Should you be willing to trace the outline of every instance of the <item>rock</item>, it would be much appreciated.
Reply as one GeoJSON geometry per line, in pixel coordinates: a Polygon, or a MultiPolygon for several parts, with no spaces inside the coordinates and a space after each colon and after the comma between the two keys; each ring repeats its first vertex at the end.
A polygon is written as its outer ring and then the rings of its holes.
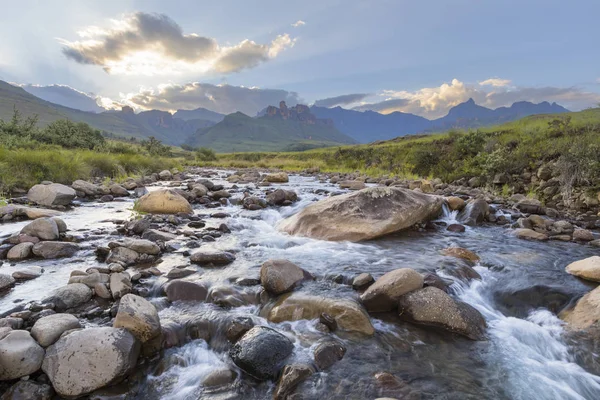
{"type": "Polygon", "coordinates": [[[47,349],[41,369],[46,373],[57,393],[65,398],[77,397],[121,380],[135,367],[139,353],[139,344],[133,335],[124,329],[108,327],[98,327],[85,329],[73,332],[63,337],[47,349]]]}
{"type": "Polygon", "coordinates": [[[582,330],[588,328],[599,321],[600,321],[600,285],[593,290],[583,296],[577,303],[575,307],[572,311],[567,313],[563,319],[567,322],[570,328],[582,330]]]}
{"type": "Polygon", "coordinates": [[[46,185],[40,184],[35,185],[28,191],[27,196],[28,200],[39,205],[51,207],[54,206],[65,206],[71,203],[71,201],[76,197],[76,192],[71,188],[61,184],[54,183],[46,185]]]}
{"type": "Polygon", "coordinates": [[[154,214],[176,214],[180,213],[189,214],[193,214],[193,209],[187,200],[179,194],[172,190],[164,189],[160,189],[149,193],[138,199],[134,208],[136,211],[154,214]]]}
{"type": "Polygon", "coordinates": [[[33,220],[39,218],[43,218],[56,217],[63,214],[61,212],[54,210],[45,209],[37,208],[30,208],[28,207],[24,209],[25,214],[27,218],[33,220]]]}
{"type": "Polygon", "coordinates": [[[292,354],[294,346],[292,342],[285,336],[271,328],[260,326],[255,326],[247,332],[233,345],[229,353],[234,363],[241,369],[248,374],[259,380],[271,380],[276,378],[286,359],[292,354]]]}
{"type": "Polygon", "coordinates": [[[201,184],[195,184],[191,187],[191,191],[193,195],[197,198],[203,197],[207,195],[208,193],[208,188],[205,186],[201,184]]]}
{"type": "Polygon", "coordinates": [[[530,198],[524,198],[518,202],[515,206],[518,210],[524,213],[531,214],[539,214],[543,213],[543,208],[541,203],[539,200],[530,198]]]}
{"type": "Polygon", "coordinates": [[[158,175],[161,180],[171,180],[173,176],[172,177],[172,173],[168,170],[164,170],[160,172],[159,171],[158,175]]]}
{"type": "Polygon", "coordinates": [[[466,225],[473,226],[477,225],[483,222],[489,213],[489,206],[487,202],[483,199],[475,199],[467,202],[465,207],[459,214],[457,219],[466,225]]]}
{"type": "Polygon", "coordinates": [[[463,259],[471,262],[476,263],[480,261],[480,257],[472,251],[463,248],[457,247],[449,247],[451,248],[446,248],[441,251],[443,255],[463,259]]]}
{"type": "Polygon", "coordinates": [[[271,293],[277,295],[290,291],[309,274],[299,267],[287,260],[279,259],[271,259],[262,264],[260,274],[261,283],[264,288],[271,293]]]}
{"type": "Polygon", "coordinates": [[[573,235],[573,240],[578,241],[586,242],[593,241],[594,237],[593,233],[589,230],[585,229],[575,229],[573,232],[572,237],[573,235]]]}
{"type": "Polygon", "coordinates": [[[79,321],[76,317],[70,314],[62,313],[58,313],[43,317],[36,321],[31,331],[32,336],[42,347],[47,347],[56,342],[64,332],[68,331],[68,330],[81,328],[79,321]]]}
{"type": "Polygon", "coordinates": [[[359,290],[364,289],[371,285],[374,281],[374,279],[371,274],[367,273],[361,273],[353,279],[352,286],[355,290],[359,290]]]}
{"type": "Polygon", "coordinates": [[[343,181],[339,183],[340,188],[342,189],[357,190],[361,190],[366,188],[367,187],[365,183],[361,181],[343,181]]]}
{"type": "Polygon", "coordinates": [[[600,247],[600,239],[595,239],[597,240],[590,241],[588,244],[594,247],[600,247]]]}
{"type": "Polygon", "coordinates": [[[165,290],[167,298],[170,302],[179,301],[191,301],[204,302],[206,299],[209,291],[202,285],[192,282],[180,280],[174,280],[167,284],[165,290]]]}
{"type": "Polygon", "coordinates": [[[125,247],[117,247],[110,250],[108,257],[106,258],[106,262],[110,264],[111,263],[119,263],[125,265],[131,265],[135,264],[138,259],[140,255],[135,251],[125,247]]]}
{"type": "Polygon", "coordinates": [[[157,310],[153,304],[141,297],[133,294],[126,294],[120,300],[116,317],[113,323],[113,328],[125,328],[138,340],[144,345],[153,339],[161,335],[161,325],[157,310]]]}
{"type": "Polygon", "coordinates": [[[50,218],[56,223],[59,233],[66,233],[67,231],[67,226],[63,219],[55,216],[50,218]]]}
{"type": "Polygon", "coordinates": [[[54,391],[50,385],[35,382],[31,380],[19,380],[4,393],[0,398],[0,400],[52,400],[54,391]]]}
{"type": "Polygon", "coordinates": [[[277,173],[269,174],[265,176],[264,181],[274,183],[285,183],[289,182],[289,178],[287,174],[284,172],[279,172],[277,173]]]}
{"type": "Polygon", "coordinates": [[[28,242],[23,242],[25,243],[20,243],[14,246],[7,252],[6,257],[9,260],[13,261],[23,260],[29,258],[33,255],[32,250],[34,246],[34,243],[28,242]]]}
{"type": "Polygon", "coordinates": [[[149,193],[149,192],[145,186],[139,186],[141,187],[136,187],[134,190],[134,195],[136,198],[140,198],[149,193]]]}
{"type": "Polygon", "coordinates": [[[226,336],[229,342],[234,343],[248,331],[254,327],[255,325],[252,319],[248,317],[236,317],[232,319],[226,332],[226,336]]]}
{"type": "Polygon", "coordinates": [[[445,292],[447,292],[450,284],[436,274],[434,273],[428,273],[424,275],[424,287],[432,286],[444,291],[445,292]]]}
{"type": "Polygon", "coordinates": [[[50,218],[39,218],[24,226],[20,232],[21,234],[26,235],[37,237],[42,240],[48,240],[50,241],[59,239],[59,230],[56,221],[50,218]]]}
{"type": "Polygon", "coordinates": [[[92,291],[87,285],[80,283],[73,283],[56,289],[50,296],[43,300],[44,303],[53,303],[55,306],[55,310],[61,312],[79,306],[88,302],[92,296],[92,291]]]}
{"type": "Polygon", "coordinates": [[[305,381],[309,377],[315,372],[313,367],[307,364],[292,364],[290,365],[286,365],[283,369],[275,390],[273,398],[275,400],[285,400],[301,382],[305,381]]]}
{"type": "Polygon", "coordinates": [[[16,280],[23,280],[21,281],[31,280],[41,276],[44,270],[42,268],[35,266],[30,266],[13,272],[12,277],[16,280]]]}
{"type": "Polygon", "coordinates": [[[565,268],[568,273],[584,279],[596,282],[600,282],[600,256],[593,256],[580,260],[576,261],[570,264],[565,268]]]}
{"type": "Polygon", "coordinates": [[[30,333],[24,330],[13,330],[0,340],[0,381],[17,379],[35,373],[41,367],[44,356],[44,349],[31,337],[30,333]]]}
{"type": "Polygon", "coordinates": [[[129,191],[122,186],[118,184],[112,184],[109,188],[111,194],[115,196],[116,197],[128,197],[129,195],[129,191]]]}
{"type": "Polygon", "coordinates": [[[86,285],[91,288],[94,288],[96,284],[101,283],[102,277],[99,272],[96,271],[91,273],[83,275],[72,275],[69,279],[68,284],[77,283],[82,283],[86,285]]]}
{"type": "Polygon", "coordinates": [[[487,325],[482,315],[473,307],[465,303],[455,300],[442,290],[431,286],[405,294],[400,299],[398,305],[398,311],[401,318],[410,322],[417,324],[440,328],[465,336],[470,339],[475,340],[483,340],[485,336],[485,330],[487,325]]]}
{"type": "Polygon", "coordinates": [[[310,320],[319,318],[321,314],[325,313],[333,316],[339,329],[346,331],[355,332],[367,335],[373,335],[375,331],[368,315],[362,307],[354,301],[348,299],[338,298],[329,298],[321,296],[309,295],[299,292],[295,292],[287,295],[280,296],[275,304],[266,306],[261,312],[262,316],[266,317],[269,321],[277,323],[285,321],[310,320]]]}
{"type": "Polygon", "coordinates": [[[544,165],[540,166],[536,174],[539,179],[542,180],[546,181],[552,178],[552,167],[548,164],[542,164],[544,165]]]}
{"type": "Polygon", "coordinates": [[[210,264],[217,265],[226,265],[231,263],[235,260],[235,256],[231,253],[223,251],[200,251],[191,255],[190,260],[194,263],[204,265],[210,264]]]}
{"type": "Polygon", "coordinates": [[[465,232],[466,229],[465,226],[464,226],[460,224],[451,224],[447,226],[447,231],[459,233],[465,232]]]}
{"type": "Polygon", "coordinates": [[[148,229],[144,231],[142,235],[142,239],[146,239],[155,242],[159,241],[166,242],[172,240],[176,238],[176,236],[170,233],[157,230],[153,229],[148,229]]]}
{"type": "Polygon", "coordinates": [[[196,270],[185,268],[172,268],[166,275],[167,279],[180,279],[191,275],[197,272],[196,270]]]}
{"type": "Polygon", "coordinates": [[[116,300],[131,292],[132,288],[131,280],[129,275],[124,272],[119,273],[112,273],[110,276],[110,290],[114,299],[116,300]]]}
{"type": "Polygon", "coordinates": [[[268,194],[266,197],[268,203],[274,205],[283,205],[287,201],[295,202],[298,198],[297,194],[293,191],[281,189],[276,189],[276,190],[268,194]]]}
{"type": "Polygon", "coordinates": [[[220,200],[218,199],[226,198],[226,199],[231,197],[231,193],[226,190],[218,190],[211,193],[211,197],[215,200],[220,200]]]}
{"type": "Polygon", "coordinates": [[[36,244],[33,246],[32,251],[34,255],[47,259],[53,259],[73,256],[77,252],[79,248],[77,244],[68,242],[49,241],[45,241],[36,244]]]}
{"type": "Polygon", "coordinates": [[[464,209],[466,205],[466,202],[462,199],[458,197],[454,196],[450,196],[445,199],[447,203],[450,210],[455,211],[460,211],[464,209]]]}
{"type": "Polygon", "coordinates": [[[76,192],[80,192],[87,196],[93,197],[102,195],[107,194],[102,188],[92,183],[82,180],[77,180],[72,183],[72,187],[76,192]]]}
{"type": "Polygon", "coordinates": [[[514,233],[518,238],[528,240],[544,241],[548,240],[548,236],[545,234],[537,232],[531,229],[523,228],[519,228],[514,231],[514,233]]]}
{"type": "Polygon", "coordinates": [[[423,288],[423,276],[411,268],[400,268],[387,273],[375,281],[361,296],[361,300],[368,312],[382,312],[394,310],[397,306],[398,301],[401,296],[409,292],[423,288]]]}
{"type": "Polygon", "coordinates": [[[279,229],[292,235],[298,235],[327,240],[340,240],[358,241],[372,239],[410,227],[417,223],[425,221],[439,215],[442,205],[442,198],[423,194],[396,187],[372,187],[355,192],[328,198],[315,203],[308,206],[298,213],[280,223],[279,229]]]}
{"type": "Polygon", "coordinates": [[[112,294],[109,289],[105,283],[96,283],[93,288],[96,295],[104,299],[112,299],[112,294]]]}
{"type": "Polygon", "coordinates": [[[257,297],[255,292],[248,292],[226,285],[216,285],[211,287],[208,296],[208,301],[221,307],[238,307],[258,303],[257,297]]]}
{"type": "Polygon", "coordinates": [[[318,345],[314,351],[314,357],[315,363],[318,369],[322,371],[327,369],[337,362],[343,358],[346,352],[345,346],[340,342],[336,340],[328,340],[318,345]]]}
{"type": "Polygon", "coordinates": [[[216,387],[227,385],[234,381],[235,377],[235,373],[228,368],[219,368],[211,371],[207,376],[203,378],[202,382],[202,386],[211,388],[216,387]]]}

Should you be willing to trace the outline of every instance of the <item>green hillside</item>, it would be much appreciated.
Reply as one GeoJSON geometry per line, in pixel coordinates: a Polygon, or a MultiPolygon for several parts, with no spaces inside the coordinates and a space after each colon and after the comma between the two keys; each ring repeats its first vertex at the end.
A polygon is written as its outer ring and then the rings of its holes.
{"type": "Polygon", "coordinates": [[[219,152],[276,151],[281,151],[291,149],[304,149],[354,143],[354,140],[338,131],[334,126],[323,124],[308,124],[297,121],[264,117],[252,118],[242,113],[238,112],[226,116],[223,121],[211,127],[199,130],[196,134],[192,136],[186,144],[196,147],[209,147],[219,152]]]}

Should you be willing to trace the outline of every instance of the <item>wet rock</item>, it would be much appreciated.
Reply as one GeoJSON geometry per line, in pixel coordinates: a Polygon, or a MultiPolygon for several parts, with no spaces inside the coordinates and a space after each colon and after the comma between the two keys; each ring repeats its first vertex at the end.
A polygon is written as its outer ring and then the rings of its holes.
{"type": "Polygon", "coordinates": [[[289,182],[289,178],[286,172],[279,172],[277,173],[269,174],[264,177],[264,181],[272,183],[285,183],[289,182]]]}
{"type": "Polygon", "coordinates": [[[121,273],[112,273],[110,276],[110,290],[114,299],[116,300],[131,292],[132,288],[132,285],[130,277],[125,271],[121,273]]]}
{"type": "Polygon", "coordinates": [[[59,239],[59,230],[56,221],[50,218],[39,218],[24,226],[20,232],[21,234],[26,235],[37,237],[42,240],[55,240],[59,239]]]}
{"type": "Polygon", "coordinates": [[[443,255],[457,258],[466,260],[475,263],[480,261],[480,257],[476,254],[470,250],[458,247],[449,247],[451,248],[446,248],[441,251],[443,255]]]}
{"type": "Polygon", "coordinates": [[[102,279],[100,272],[94,272],[92,273],[83,275],[79,275],[71,276],[68,282],[69,284],[76,283],[82,283],[86,285],[91,288],[94,288],[96,284],[100,283],[102,279]]]}
{"type": "Polygon", "coordinates": [[[253,196],[249,196],[249,197],[244,198],[242,204],[243,208],[252,211],[260,210],[267,207],[267,202],[263,199],[258,198],[253,196]]]}
{"type": "Polygon", "coordinates": [[[446,201],[450,210],[455,211],[459,211],[463,210],[466,205],[465,201],[459,197],[454,196],[446,197],[446,201]]]}
{"type": "Polygon", "coordinates": [[[45,241],[36,244],[33,246],[32,251],[34,255],[47,259],[53,259],[73,256],[79,249],[78,245],[74,243],[67,242],[49,241],[45,241]]]}
{"type": "Polygon", "coordinates": [[[187,200],[175,191],[166,189],[164,190],[159,190],[148,193],[137,200],[136,206],[134,207],[136,211],[154,214],[176,214],[180,213],[189,214],[193,214],[193,209],[187,200]]]}
{"type": "Polygon", "coordinates": [[[53,206],[65,206],[71,203],[71,202],[76,196],[75,190],[62,184],[53,183],[47,185],[41,184],[35,185],[28,191],[27,196],[28,200],[39,205],[52,207],[53,206]]]}
{"type": "Polygon", "coordinates": [[[30,266],[13,272],[12,277],[16,280],[23,280],[21,281],[31,280],[41,276],[44,270],[42,268],[35,266],[30,266]]]}
{"type": "Polygon", "coordinates": [[[41,367],[44,356],[44,350],[31,336],[29,332],[22,330],[13,330],[0,340],[0,381],[16,379],[29,375],[37,371],[41,367]]]}
{"type": "Polygon", "coordinates": [[[405,294],[400,298],[398,306],[398,311],[401,318],[410,322],[417,324],[435,327],[450,331],[465,336],[470,339],[475,340],[483,340],[485,336],[485,330],[487,326],[484,318],[475,308],[463,302],[457,301],[441,290],[434,287],[428,287],[405,294]]]}
{"type": "Polygon", "coordinates": [[[43,317],[36,321],[31,331],[32,336],[42,347],[47,347],[56,342],[64,332],[69,331],[67,330],[82,328],[79,321],[74,315],[63,313],[59,313],[43,317]]]}
{"type": "Polygon", "coordinates": [[[42,368],[47,375],[57,393],[65,397],[77,397],[116,382],[125,378],[135,365],[139,354],[139,344],[133,335],[124,329],[108,327],[100,327],[76,331],[64,336],[47,349],[42,368]]]}
{"type": "Polygon", "coordinates": [[[322,313],[319,317],[319,322],[324,325],[326,326],[329,331],[333,332],[337,330],[337,323],[334,317],[333,317],[327,313],[322,313]]]}
{"type": "Polygon", "coordinates": [[[318,369],[322,371],[327,369],[337,362],[343,358],[346,352],[345,346],[340,342],[336,340],[327,340],[317,346],[314,351],[314,357],[315,363],[318,369]]]}
{"type": "Polygon", "coordinates": [[[8,260],[15,261],[23,260],[29,258],[33,255],[32,248],[33,250],[34,243],[28,242],[24,242],[14,246],[7,252],[6,257],[8,260]]]}
{"type": "Polygon", "coordinates": [[[116,317],[113,323],[113,328],[125,328],[144,346],[152,340],[161,335],[161,325],[157,310],[153,304],[141,297],[133,294],[127,294],[120,299],[116,317]]]}
{"type": "Polygon", "coordinates": [[[298,235],[311,237],[319,239],[339,241],[343,240],[358,241],[371,239],[402,230],[437,216],[441,211],[443,198],[427,195],[396,187],[374,187],[347,194],[336,196],[311,204],[298,213],[280,223],[279,229],[292,235],[298,235]]]}
{"type": "Polygon", "coordinates": [[[463,262],[451,263],[446,263],[442,264],[441,269],[447,274],[460,280],[467,282],[473,279],[481,279],[481,275],[466,262],[462,261],[463,262]]]}
{"type": "Polygon", "coordinates": [[[478,225],[484,222],[489,212],[489,206],[487,202],[483,199],[475,199],[467,202],[465,207],[459,214],[457,219],[466,225],[473,226],[478,225]]]}
{"type": "Polygon", "coordinates": [[[514,230],[514,234],[520,239],[531,240],[540,241],[544,241],[548,240],[548,236],[545,234],[538,232],[535,231],[531,229],[521,228],[514,230]]]}
{"type": "Polygon", "coordinates": [[[271,259],[262,264],[260,274],[261,283],[264,288],[271,293],[277,295],[290,291],[299,283],[307,277],[308,273],[288,260],[278,259],[271,259]]]}
{"type": "Polygon", "coordinates": [[[464,226],[460,224],[449,224],[446,229],[451,232],[460,233],[465,232],[466,229],[465,226],[464,226]]]}
{"type": "Polygon", "coordinates": [[[143,239],[137,239],[125,238],[123,241],[123,246],[138,253],[154,255],[158,255],[160,252],[160,247],[152,241],[143,239]]]}
{"type": "Polygon", "coordinates": [[[141,187],[136,187],[134,190],[134,195],[136,198],[140,198],[149,193],[149,192],[145,186],[139,186],[141,187]]]}
{"type": "Polygon", "coordinates": [[[114,196],[110,195],[111,194],[108,194],[101,196],[99,199],[100,202],[104,203],[108,202],[112,202],[114,200],[114,196]]]}
{"type": "Polygon", "coordinates": [[[593,241],[594,237],[593,233],[589,230],[585,229],[575,229],[572,234],[573,240],[578,241],[586,242],[593,241]]]}
{"type": "Polygon", "coordinates": [[[570,264],[565,268],[568,273],[584,279],[596,282],[600,282],[600,256],[593,256],[580,260],[576,261],[570,264]]]}
{"type": "Polygon", "coordinates": [[[286,359],[292,354],[294,346],[292,342],[285,336],[271,328],[260,326],[255,326],[247,332],[234,344],[229,353],[234,363],[241,369],[248,374],[260,380],[271,380],[276,378],[286,359]]]}
{"type": "Polygon", "coordinates": [[[210,372],[207,376],[202,379],[202,385],[209,388],[223,386],[227,385],[231,383],[235,380],[235,373],[228,368],[219,368],[210,372]]]}
{"type": "Polygon", "coordinates": [[[166,277],[169,279],[180,279],[191,275],[197,272],[197,271],[191,269],[185,268],[173,268],[167,273],[166,277]]]}
{"type": "Polygon", "coordinates": [[[383,312],[395,309],[401,296],[409,292],[419,289],[423,287],[423,276],[411,268],[402,268],[387,273],[375,281],[361,296],[361,301],[365,307],[369,312],[383,312]]]}
{"type": "Polygon", "coordinates": [[[279,297],[276,303],[267,306],[261,311],[261,315],[267,318],[269,321],[277,323],[285,321],[310,320],[319,318],[321,314],[325,313],[335,318],[338,328],[345,331],[356,332],[367,335],[373,335],[375,330],[372,325],[369,317],[365,310],[357,303],[353,300],[340,298],[329,298],[321,296],[309,295],[298,292],[295,292],[279,297]]]}
{"type": "Polygon", "coordinates": [[[20,380],[8,389],[0,399],[1,400],[52,400],[54,393],[54,391],[50,385],[39,383],[29,380],[20,380]]]}
{"type": "Polygon", "coordinates": [[[53,303],[55,306],[55,310],[61,312],[79,306],[88,302],[92,296],[92,292],[90,288],[84,284],[80,283],[73,283],[56,289],[50,296],[43,300],[44,303],[53,303]]]}
{"type": "Polygon", "coordinates": [[[572,293],[570,293],[559,286],[551,286],[539,284],[537,285],[529,286],[522,288],[514,288],[510,286],[506,288],[501,288],[494,292],[494,298],[501,307],[506,309],[505,314],[522,318],[526,318],[532,310],[543,308],[547,309],[556,314],[569,304],[572,297],[572,293]]]}
{"type": "Polygon", "coordinates": [[[365,289],[369,286],[375,281],[371,274],[367,273],[361,273],[353,279],[352,286],[355,290],[360,290],[365,289]]]}
{"type": "Polygon", "coordinates": [[[125,265],[134,265],[138,259],[140,255],[135,251],[125,247],[118,247],[111,249],[109,254],[106,260],[107,263],[119,263],[125,265]]]}
{"type": "Polygon", "coordinates": [[[268,194],[266,197],[268,203],[274,205],[283,205],[286,201],[293,202],[297,201],[298,197],[296,192],[288,190],[280,189],[276,189],[276,190],[268,194]]]}
{"type": "Polygon", "coordinates": [[[286,365],[283,369],[275,390],[273,398],[275,400],[285,400],[294,390],[299,384],[314,374],[315,371],[313,367],[307,364],[292,364],[290,365],[286,365]]]}
{"type": "Polygon", "coordinates": [[[448,288],[450,284],[436,274],[434,273],[428,273],[424,275],[424,281],[423,286],[426,287],[430,286],[435,287],[446,292],[448,291],[448,288]]]}
{"type": "Polygon", "coordinates": [[[221,266],[222,265],[227,265],[235,261],[235,256],[231,253],[223,251],[199,251],[191,255],[190,260],[194,263],[204,265],[209,265],[209,264],[221,266]]]}
{"type": "Polygon", "coordinates": [[[223,199],[224,198],[226,199],[231,197],[231,193],[226,190],[218,190],[210,193],[210,197],[211,197],[215,200],[223,199]]]}
{"type": "Polygon", "coordinates": [[[570,328],[582,330],[590,327],[600,321],[600,285],[593,290],[583,296],[577,303],[574,309],[566,314],[563,319],[565,320],[570,328]]]}
{"type": "Polygon", "coordinates": [[[192,282],[180,280],[172,280],[165,288],[167,299],[172,302],[177,301],[193,301],[202,302],[206,300],[209,291],[202,285],[192,282]]]}
{"type": "Polygon", "coordinates": [[[148,229],[144,231],[142,235],[142,239],[146,239],[155,242],[161,241],[162,242],[166,242],[172,240],[176,238],[176,236],[170,233],[157,230],[153,229],[148,229]]]}
{"type": "Polygon", "coordinates": [[[255,325],[251,318],[247,317],[235,317],[231,322],[226,332],[226,336],[229,342],[234,343],[248,331],[254,327],[255,325]]]}
{"type": "Polygon", "coordinates": [[[212,286],[208,295],[208,301],[222,307],[238,307],[253,304],[257,304],[258,300],[255,293],[249,293],[235,288],[231,286],[223,285],[212,286]]]}
{"type": "Polygon", "coordinates": [[[118,184],[113,184],[109,186],[110,193],[116,197],[128,197],[129,193],[127,189],[126,189],[122,186],[118,184]]]}

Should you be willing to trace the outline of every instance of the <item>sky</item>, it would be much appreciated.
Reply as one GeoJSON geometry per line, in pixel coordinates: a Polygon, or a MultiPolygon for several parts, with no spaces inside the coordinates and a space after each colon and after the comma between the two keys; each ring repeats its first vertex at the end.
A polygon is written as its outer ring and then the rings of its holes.
{"type": "Polygon", "coordinates": [[[301,2],[224,0],[218,1],[107,0],[103,1],[55,0],[0,0],[3,17],[0,29],[0,80],[23,85],[63,85],[91,95],[103,107],[118,108],[128,104],[137,110],[152,109],[173,110],[203,107],[222,113],[241,111],[251,115],[268,105],[282,101],[383,112],[404,111],[432,118],[444,116],[451,107],[472,98],[479,104],[494,108],[522,100],[556,102],[574,111],[600,104],[600,54],[598,50],[600,0],[452,0],[305,0],[301,2]]]}

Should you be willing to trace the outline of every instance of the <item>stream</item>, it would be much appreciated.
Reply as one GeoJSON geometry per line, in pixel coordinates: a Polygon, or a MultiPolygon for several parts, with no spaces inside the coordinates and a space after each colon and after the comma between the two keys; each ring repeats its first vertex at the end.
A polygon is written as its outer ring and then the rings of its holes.
{"type": "MultiPolygon", "coordinates": [[[[452,294],[480,311],[488,322],[487,341],[474,341],[443,331],[424,328],[402,321],[393,313],[370,315],[377,333],[370,339],[339,332],[325,334],[315,328],[315,321],[301,321],[272,324],[261,317],[259,305],[225,308],[209,303],[168,303],[161,295],[160,287],[168,280],[164,275],[143,280],[150,293],[149,300],[158,308],[162,326],[177,326],[193,318],[206,320],[222,331],[224,321],[234,315],[251,317],[257,324],[272,326],[294,342],[294,360],[309,362],[317,340],[329,334],[337,337],[348,348],[345,357],[326,371],[313,375],[296,389],[293,399],[374,399],[380,397],[405,399],[600,399],[600,362],[589,343],[566,339],[566,330],[556,313],[595,287],[566,273],[565,266],[574,261],[597,254],[597,249],[575,243],[524,241],[510,235],[508,229],[497,226],[468,227],[464,233],[449,233],[441,224],[436,231],[407,231],[364,243],[330,242],[291,236],[278,232],[276,224],[314,201],[342,191],[332,184],[319,182],[315,178],[292,175],[289,183],[274,186],[297,191],[300,200],[289,207],[249,211],[238,205],[226,205],[218,209],[208,209],[201,205],[194,205],[195,214],[204,215],[208,227],[226,223],[233,232],[212,242],[203,242],[200,248],[235,251],[237,261],[225,267],[208,269],[193,266],[199,272],[183,279],[202,282],[210,286],[231,286],[237,278],[257,278],[262,262],[275,258],[290,260],[318,278],[295,290],[328,297],[356,299],[358,294],[349,284],[356,275],[367,271],[376,278],[394,269],[408,267],[423,273],[436,272],[451,283],[452,294]],[[466,248],[480,256],[481,260],[474,268],[482,279],[458,279],[455,271],[457,259],[441,255],[440,250],[453,246],[466,248]],[[375,379],[382,372],[394,375],[394,381],[375,379]],[[210,218],[210,214],[217,211],[229,214],[225,219],[210,218]]],[[[244,377],[228,356],[226,340],[216,334],[208,343],[201,338],[164,350],[161,357],[139,366],[136,377],[123,390],[127,399],[195,400],[200,399],[272,399],[275,383],[260,383],[244,377]],[[233,384],[215,390],[203,387],[201,381],[216,368],[228,368],[238,373],[233,384]]],[[[71,234],[82,237],[81,249],[73,258],[61,260],[29,260],[10,265],[6,261],[0,268],[3,273],[10,273],[29,265],[42,266],[46,271],[41,277],[20,284],[0,299],[0,314],[5,314],[22,304],[40,300],[54,289],[66,284],[73,269],[85,270],[101,264],[95,259],[94,247],[120,238],[112,221],[128,219],[132,213],[133,198],[118,202],[102,203],[81,203],[63,216],[71,234]]],[[[157,268],[165,273],[175,266],[189,263],[189,257],[184,255],[186,238],[180,236],[181,249],[165,254],[157,268]]],[[[28,221],[0,225],[0,238],[20,230],[28,221]]],[[[234,186],[223,179],[228,171],[219,171],[211,180],[228,188],[234,186]]],[[[456,215],[446,212],[437,223],[453,223],[456,215]]],[[[107,324],[102,320],[85,320],[86,325],[107,324]]],[[[262,189],[249,184],[257,193],[262,189]]],[[[250,292],[257,287],[239,289],[250,292]]]]}

